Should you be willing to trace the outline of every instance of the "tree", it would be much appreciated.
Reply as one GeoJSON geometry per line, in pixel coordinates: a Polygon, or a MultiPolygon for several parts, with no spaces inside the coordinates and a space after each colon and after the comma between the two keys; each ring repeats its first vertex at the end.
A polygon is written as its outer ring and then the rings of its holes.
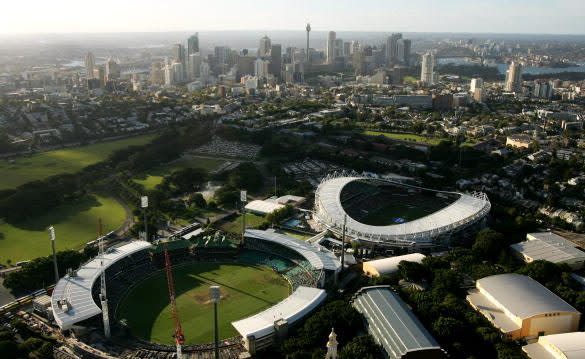
{"type": "Polygon", "coordinates": [[[478,258],[493,260],[497,258],[503,248],[507,245],[505,242],[502,234],[491,229],[484,229],[477,234],[475,241],[472,247],[472,253],[478,258]]]}
{"type": "Polygon", "coordinates": [[[402,278],[406,279],[410,281],[418,282],[426,278],[428,274],[425,266],[417,262],[401,261],[398,266],[399,273],[401,274],[402,278]]]}
{"type": "Polygon", "coordinates": [[[195,194],[191,196],[191,202],[196,206],[199,208],[205,208],[207,205],[207,203],[201,193],[195,193],[195,194]]]}
{"type": "Polygon", "coordinates": [[[339,359],[352,359],[356,358],[363,359],[373,359],[378,357],[380,352],[380,348],[370,335],[362,335],[354,338],[349,342],[343,346],[339,354],[339,359]]]}
{"type": "Polygon", "coordinates": [[[433,324],[433,331],[440,337],[447,341],[447,340],[456,341],[457,337],[460,332],[460,330],[463,326],[462,322],[454,318],[450,317],[439,317],[433,324]]]}
{"type": "Polygon", "coordinates": [[[0,340],[0,351],[2,358],[9,359],[15,359],[19,357],[18,352],[18,347],[16,343],[12,341],[6,340],[0,340]]]}
{"type": "Polygon", "coordinates": [[[542,260],[538,260],[527,264],[517,272],[521,274],[527,275],[532,278],[543,284],[556,282],[560,281],[561,277],[561,269],[556,264],[546,261],[542,260]]]}

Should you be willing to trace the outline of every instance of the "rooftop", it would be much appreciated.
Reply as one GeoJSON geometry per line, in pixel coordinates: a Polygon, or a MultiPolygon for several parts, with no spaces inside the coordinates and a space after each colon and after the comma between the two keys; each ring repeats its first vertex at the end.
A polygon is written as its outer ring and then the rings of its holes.
{"type": "Polygon", "coordinates": [[[538,282],[527,276],[512,273],[508,274],[495,275],[483,278],[477,281],[477,287],[482,288],[486,292],[497,302],[498,306],[504,308],[512,314],[521,319],[529,318],[534,316],[552,312],[570,312],[579,313],[577,310],[538,282]]]}
{"type": "Polygon", "coordinates": [[[556,334],[552,335],[542,336],[539,338],[538,342],[524,346],[522,351],[526,352],[531,359],[553,359],[557,358],[545,347],[552,347],[555,351],[563,354],[565,359],[581,359],[585,357],[585,332],[571,332],[573,333],[556,334]]]}
{"type": "Polygon", "coordinates": [[[262,338],[274,332],[274,324],[277,320],[284,319],[291,325],[309,313],[324,301],[326,297],[325,290],[315,288],[299,286],[289,297],[264,311],[252,316],[238,321],[232,322],[232,325],[244,339],[252,334],[257,339],[262,338]]]}
{"type": "Polygon", "coordinates": [[[510,246],[512,249],[533,260],[544,260],[555,263],[560,263],[570,261],[580,260],[585,261],[585,253],[579,249],[571,242],[556,234],[549,232],[545,232],[543,233],[533,233],[527,235],[527,241],[514,244],[510,246]]]}
{"type": "Polygon", "coordinates": [[[119,247],[114,247],[107,249],[103,257],[98,256],[81,266],[77,271],[76,277],[67,275],[60,280],[55,287],[51,297],[52,307],[56,323],[61,329],[65,330],[70,328],[77,323],[101,313],[101,309],[95,303],[92,296],[92,287],[103,271],[118,261],[132,254],[151,247],[151,243],[144,241],[134,241],[119,247]],[[65,311],[57,302],[64,299],[68,301],[69,306],[69,310],[65,311]],[[103,260],[103,266],[100,264],[103,260]]]}

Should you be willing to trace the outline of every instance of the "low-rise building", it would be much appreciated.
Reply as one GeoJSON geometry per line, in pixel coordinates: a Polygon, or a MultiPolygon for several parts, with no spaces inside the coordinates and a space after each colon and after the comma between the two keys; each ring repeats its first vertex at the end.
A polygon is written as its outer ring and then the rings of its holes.
{"type": "Polygon", "coordinates": [[[467,300],[473,308],[483,315],[510,340],[533,338],[544,335],[572,332],[578,330],[581,313],[536,281],[527,276],[512,273],[491,276],[480,279],[476,283],[476,287],[468,292],[467,300]]]}
{"type": "Polygon", "coordinates": [[[574,332],[569,333],[541,336],[536,343],[533,343],[523,346],[522,349],[530,359],[580,359],[585,358],[585,332],[574,332]]]}
{"type": "Polygon", "coordinates": [[[566,264],[574,269],[578,269],[582,268],[585,262],[585,252],[581,251],[574,243],[552,232],[545,232],[541,233],[531,233],[526,235],[527,241],[514,244],[510,246],[517,256],[527,264],[536,260],[543,260],[558,264],[566,264]]]}
{"type": "Polygon", "coordinates": [[[363,315],[368,331],[374,339],[383,349],[387,358],[392,359],[422,358],[429,359],[447,358],[445,353],[436,341],[400,297],[387,286],[374,286],[372,287],[363,287],[353,296],[352,305],[363,315]]]}
{"type": "Polygon", "coordinates": [[[422,263],[422,261],[425,257],[425,255],[417,253],[410,254],[392,257],[369,261],[363,263],[362,269],[365,275],[372,277],[377,277],[385,275],[391,274],[398,271],[398,265],[403,261],[422,263]]]}

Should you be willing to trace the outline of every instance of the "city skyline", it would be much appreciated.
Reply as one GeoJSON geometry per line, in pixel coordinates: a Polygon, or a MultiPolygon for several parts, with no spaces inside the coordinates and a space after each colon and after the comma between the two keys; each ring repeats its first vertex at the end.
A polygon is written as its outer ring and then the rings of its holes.
{"type": "Polygon", "coordinates": [[[158,32],[196,30],[204,31],[227,30],[288,30],[301,29],[310,21],[315,31],[379,31],[434,32],[516,33],[553,34],[585,34],[585,23],[581,22],[585,6],[581,1],[563,0],[550,4],[541,0],[535,1],[520,0],[512,3],[501,0],[481,0],[470,6],[461,0],[449,0],[440,2],[416,0],[401,4],[379,1],[359,2],[352,0],[310,2],[289,0],[274,2],[259,0],[243,3],[233,0],[227,0],[211,3],[191,2],[179,0],[170,0],[165,3],[133,0],[122,2],[104,0],[89,9],[67,0],[57,3],[36,1],[24,3],[14,2],[4,4],[0,19],[0,34],[45,33],[158,32]],[[91,10],[92,18],[105,21],[87,21],[85,10],[91,10]],[[274,14],[286,14],[285,18],[274,14]]]}

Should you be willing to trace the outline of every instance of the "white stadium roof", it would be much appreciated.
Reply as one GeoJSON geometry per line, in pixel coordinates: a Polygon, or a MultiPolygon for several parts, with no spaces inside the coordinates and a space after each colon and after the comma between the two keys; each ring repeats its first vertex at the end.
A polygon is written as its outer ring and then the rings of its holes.
{"type": "Polygon", "coordinates": [[[327,270],[338,271],[341,267],[341,263],[334,254],[327,249],[318,245],[315,245],[299,239],[288,236],[284,234],[277,233],[273,230],[261,230],[247,229],[245,233],[245,237],[250,237],[278,244],[295,251],[307,260],[308,260],[313,267],[318,270],[326,269],[327,270]]]}
{"type": "MultiPolygon", "coordinates": [[[[382,226],[374,226],[361,223],[353,219],[348,214],[346,230],[348,235],[361,239],[378,242],[417,243],[431,242],[434,238],[474,223],[488,214],[491,207],[490,203],[486,195],[482,193],[476,193],[471,195],[459,193],[435,191],[439,193],[446,193],[459,195],[459,199],[446,207],[425,217],[401,224],[382,226]]],[[[341,202],[341,193],[344,187],[351,182],[362,180],[374,181],[421,189],[419,187],[402,184],[387,180],[356,175],[350,176],[340,176],[336,174],[324,178],[316,191],[315,198],[315,218],[321,223],[334,230],[341,230],[346,213],[341,202]]]]}
{"type": "Polygon", "coordinates": [[[134,241],[125,245],[115,248],[115,247],[107,249],[103,257],[98,256],[80,267],[77,271],[77,275],[73,277],[68,275],[59,280],[53,291],[51,300],[54,317],[56,322],[62,330],[69,329],[77,323],[92,317],[101,313],[101,309],[95,303],[92,296],[92,287],[101,274],[103,269],[100,264],[103,259],[103,267],[107,268],[118,261],[132,254],[151,247],[151,243],[144,241],[134,241]],[[69,309],[65,310],[60,306],[58,302],[63,299],[67,301],[69,309]]]}
{"type": "Polygon", "coordinates": [[[518,274],[511,273],[505,274],[495,275],[483,278],[477,281],[477,286],[482,288],[492,298],[492,302],[497,302],[501,308],[509,312],[513,315],[521,319],[526,319],[538,315],[555,312],[570,312],[579,313],[576,309],[542,285],[530,277],[518,274]]]}
{"type": "Polygon", "coordinates": [[[275,321],[282,319],[286,320],[290,326],[291,325],[309,313],[322,303],[326,299],[326,294],[325,290],[309,287],[300,286],[287,298],[270,308],[253,316],[237,321],[231,323],[243,338],[247,338],[249,336],[253,336],[257,339],[262,338],[273,333],[275,321]]]}

